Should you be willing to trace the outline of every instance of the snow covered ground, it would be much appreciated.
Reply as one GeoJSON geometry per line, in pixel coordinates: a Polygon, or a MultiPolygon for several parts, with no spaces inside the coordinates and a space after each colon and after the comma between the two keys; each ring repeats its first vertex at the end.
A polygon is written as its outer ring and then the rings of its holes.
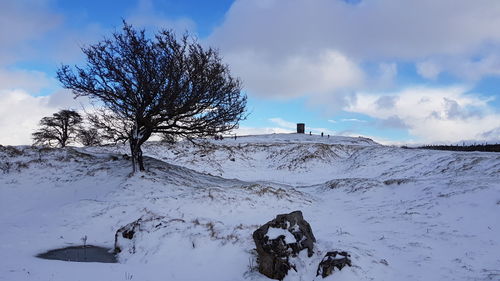
{"type": "Polygon", "coordinates": [[[350,252],[353,265],[329,276],[326,280],[500,280],[500,153],[456,152],[405,149],[383,146],[365,138],[327,137],[291,134],[241,137],[219,141],[211,140],[203,147],[184,142],[171,145],[153,142],[145,145],[147,172],[130,176],[130,163],[121,155],[128,152],[126,146],[86,148],[46,149],[26,147],[0,147],[0,280],[140,280],[269,280],[255,269],[252,232],[278,214],[301,210],[312,228],[317,241],[313,257],[308,258],[305,251],[294,261],[299,272],[291,271],[285,280],[322,280],[316,276],[317,265],[328,250],[345,250],[350,252]],[[87,244],[112,248],[117,229],[141,217],[150,218],[163,226],[142,233],[135,242],[135,252],[123,251],[119,256],[120,263],[79,263],[39,259],[34,256],[49,249],[82,244],[82,238],[88,236],[87,244]]]}

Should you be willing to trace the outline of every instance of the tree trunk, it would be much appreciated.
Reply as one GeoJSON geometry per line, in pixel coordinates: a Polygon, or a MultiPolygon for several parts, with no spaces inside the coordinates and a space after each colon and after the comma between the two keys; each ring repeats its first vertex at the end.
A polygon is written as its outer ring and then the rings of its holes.
{"type": "Polygon", "coordinates": [[[152,132],[146,130],[143,128],[139,129],[140,127],[136,122],[131,131],[129,139],[130,147],[132,156],[131,159],[132,159],[133,173],[137,171],[145,171],[143,160],[141,145],[148,139],[152,132]]]}
{"type": "Polygon", "coordinates": [[[63,120],[62,123],[62,128],[61,126],[62,134],[60,144],[62,148],[64,148],[68,139],[68,126],[69,128],[68,120],[63,120]]]}
{"type": "Polygon", "coordinates": [[[138,166],[140,171],[144,171],[145,170],[143,162],[143,156],[142,152],[141,145],[138,145],[137,150],[137,160],[138,166]]]}
{"type": "Polygon", "coordinates": [[[144,171],[143,157],[142,152],[141,145],[137,139],[135,139],[131,138],[129,141],[130,145],[131,155],[133,174],[137,171],[144,171]]]}

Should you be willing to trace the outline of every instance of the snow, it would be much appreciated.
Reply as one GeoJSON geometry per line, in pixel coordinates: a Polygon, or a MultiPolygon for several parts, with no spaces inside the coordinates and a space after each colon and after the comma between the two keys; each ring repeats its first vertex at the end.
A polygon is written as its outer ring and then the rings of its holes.
{"type": "Polygon", "coordinates": [[[266,236],[271,240],[277,239],[280,236],[284,236],[285,243],[288,244],[297,242],[295,238],[289,230],[288,232],[288,229],[277,228],[269,227],[266,236]]]}
{"type": "MultiPolygon", "coordinates": [[[[257,272],[252,232],[278,214],[301,210],[309,223],[317,240],[314,255],[309,259],[305,250],[292,260],[298,272],[291,270],[285,280],[323,280],[315,276],[318,264],[328,251],[343,250],[350,252],[353,265],[331,275],[324,280],[500,280],[500,219],[500,153],[431,151],[383,146],[364,138],[326,137],[292,134],[226,138],[221,141],[210,140],[205,148],[183,142],[172,145],[152,142],[144,145],[146,173],[131,175],[130,162],[122,158],[122,154],[129,153],[127,145],[89,148],[44,149],[28,147],[0,147],[0,280],[269,280],[257,272]],[[51,249],[82,244],[82,238],[88,236],[87,244],[112,248],[115,233],[119,228],[140,218],[149,216],[153,220],[135,240],[135,252],[120,252],[118,264],[78,263],[38,259],[34,255],[51,249]],[[155,228],[153,223],[161,222],[163,227],[155,228]]],[[[291,235],[287,230],[275,229],[269,235],[291,235]]]]}

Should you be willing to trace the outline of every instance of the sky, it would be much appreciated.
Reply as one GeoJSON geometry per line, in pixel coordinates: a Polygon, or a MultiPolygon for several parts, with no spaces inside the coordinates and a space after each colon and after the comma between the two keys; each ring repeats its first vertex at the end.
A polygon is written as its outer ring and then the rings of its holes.
{"type": "Polygon", "coordinates": [[[62,88],[55,75],[61,64],[82,65],[86,62],[80,48],[96,43],[120,28],[124,19],[135,27],[145,29],[151,34],[162,29],[169,29],[181,34],[187,31],[201,43],[218,49],[234,76],[239,77],[243,84],[243,91],[248,97],[247,119],[241,122],[237,134],[287,133],[296,131],[296,123],[305,123],[307,133],[369,137],[386,145],[472,142],[489,143],[500,142],[500,6],[500,1],[494,0],[250,0],[181,0],[66,1],[62,0],[0,0],[0,145],[32,144],[31,133],[36,129],[41,118],[64,108],[81,110],[89,101],[74,99],[71,92],[62,88]]]}

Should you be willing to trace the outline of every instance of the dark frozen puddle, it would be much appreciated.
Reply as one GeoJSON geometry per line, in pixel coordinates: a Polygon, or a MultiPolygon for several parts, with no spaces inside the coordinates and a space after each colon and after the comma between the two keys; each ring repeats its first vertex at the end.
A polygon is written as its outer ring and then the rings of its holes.
{"type": "Polygon", "coordinates": [[[90,262],[113,263],[117,262],[116,256],[111,252],[111,249],[96,246],[88,245],[85,246],[75,246],[58,249],[51,250],[47,252],[37,255],[38,258],[53,260],[69,261],[74,262],[90,262]]]}

